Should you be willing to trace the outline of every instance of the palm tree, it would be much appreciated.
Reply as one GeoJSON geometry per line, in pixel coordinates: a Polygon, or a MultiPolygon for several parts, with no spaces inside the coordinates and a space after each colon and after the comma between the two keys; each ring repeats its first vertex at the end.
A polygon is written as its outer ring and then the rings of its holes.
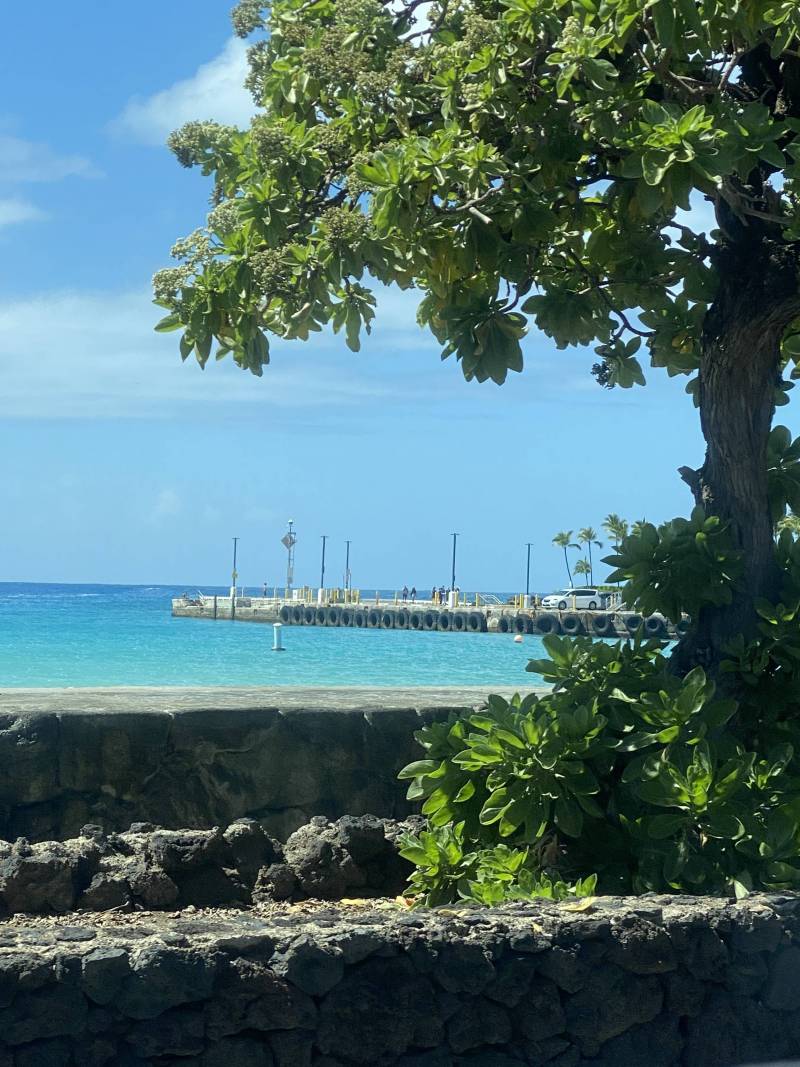
{"type": "Polygon", "coordinates": [[[631,535],[636,536],[640,535],[644,527],[647,523],[647,519],[643,518],[642,519],[634,521],[631,526],[631,535]]]}
{"type": "MultiPolygon", "coordinates": [[[[615,551],[619,553],[620,544],[628,535],[629,529],[628,522],[616,513],[610,513],[603,522],[602,525],[614,542],[615,551]]],[[[619,588],[619,581],[616,583],[619,588]]]]}
{"type": "MultiPolygon", "coordinates": [[[[579,543],[587,545],[588,549],[588,557],[590,580],[592,585],[594,584],[593,571],[592,545],[599,548],[603,547],[601,542],[597,538],[597,532],[591,527],[587,527],[580,530],[578,536],[579,543]]],[[[581,571],[580,573],[586,573],[585,571],[581,571]]],[[[576,564],[576,573],[578,573],[576,564]]]]}
{"type": "Polygon", "coordinates": [[[628,534],[628,522],[615,513],[610,513],[603,522],[602,525],[614,543],[615,549],[618,550],[621,542],[628,534]]]}
{"type": "Polygon", "coordinates": [[[586,576],[586,585],[589,586],[589,576],[591,573],[591,563],[585,558],[577,561],[574,566],[574,574],[576,575],[581,574],[586,576]]]}
{"type": "Polygon", "coordinates": [[[567,549],[574,546],[571,541],[572,531],[561,531],[553,537],[552,541],[553,545],[562,548],[564,552],[565,562],[568,573],[568,584],[572,587],[572,575],[570,569],[568,558],[567,549]]]}

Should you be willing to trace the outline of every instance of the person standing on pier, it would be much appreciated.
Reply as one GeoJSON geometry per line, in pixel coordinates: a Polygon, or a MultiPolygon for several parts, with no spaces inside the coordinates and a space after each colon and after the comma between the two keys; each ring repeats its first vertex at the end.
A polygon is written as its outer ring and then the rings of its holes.
{"type": "Polygon", "coordinates": [[[402,592],[402,601],[407,603],[409,592],[407,585],[404,585],[402,592]]]}
{"type": "Polygon", "coordinates": [[[410,595],[412,603],[415,603],[417,594],[416,586],[412,586],[411,592],[410,595]]]}

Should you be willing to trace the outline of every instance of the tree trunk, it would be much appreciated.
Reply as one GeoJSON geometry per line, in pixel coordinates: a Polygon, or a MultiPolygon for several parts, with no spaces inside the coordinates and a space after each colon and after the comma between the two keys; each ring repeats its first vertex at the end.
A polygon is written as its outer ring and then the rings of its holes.
{"type": "Polygon", "coordinates": [[[775,559],[773,526],[769,510],[767,486],[767,443],[772,424],[776,388],[780,380],[780,343],[788,325],[800,312],[796,269],[773,245],[763,242],[723,250],[719,257],[720,289],[704,323],[699,381],[700,420],[707,447],[705,462],[698,471],[681,469],[699,505],[727,523],[733,543],[742,551],[743,572],[729,605],[702,607],[690,633],[677,647],[672,663],[681,672],[699,664],[714,674],[722,658],[724,645],[739,633],[750,639],[756,633],[757,617],[753,603],[757,597],[775,598],[780,578],[775,559]]]}

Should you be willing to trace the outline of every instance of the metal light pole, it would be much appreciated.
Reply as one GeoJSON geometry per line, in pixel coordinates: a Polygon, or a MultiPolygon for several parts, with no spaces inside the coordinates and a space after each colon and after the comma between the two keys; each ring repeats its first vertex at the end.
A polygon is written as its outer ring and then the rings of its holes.
{"type": "Polygon", "coordinates": [[[349,593],[350,587],[350,569],[349,564],[351,540],[346,540],[346,555],[345,578],[345,588],[349,593]]]}
{"type": "Polygon", "coordinates": [[[530,596],[530,571],[531,553],[532,543],[527,543],[527,555],[526,578],[526,596],[530,596]]]}
{"type": "Polygon", "coordinates": [[[287,550],[287,566],[286,595],[290,599],[293,583],[294,563],[294,548],[297,538],[293,528],[293,520],[288,520],[288,533],[281,539],[282,543],[287,550]]]}
{"type": "Polygon", "coordinates": [[[237,557],[238,537],[233,537],[233,562],[232,569],[231,592],[231,598],[235,597],[237,577],[238,577],[237,566],[237,557]]]}
{"type": "Polygon", "coordinates": [[[456,547],[458,534],[454,532],[452,535],[453,539],[452,565],[451,584],[451,590],[454,591],[456,586],[456,547]]]}
{"type": "Polygon", "coordinates": [[[325,558],[327,535],[321,535],[322,545],[321,570],[320,585],[320,589],[324,588],[325,564],[325,558]]]}

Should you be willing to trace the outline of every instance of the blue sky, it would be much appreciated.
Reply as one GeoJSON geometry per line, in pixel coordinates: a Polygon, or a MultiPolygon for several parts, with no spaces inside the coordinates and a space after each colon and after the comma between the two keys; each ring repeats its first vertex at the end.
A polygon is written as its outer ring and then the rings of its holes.
{"type": "Polygon", "coordinates": [[[30,18],[18,5],[3,14],[8,49],[0,76],[0,436],[4,511],[0,532],[0,578],[12,580],[225,584],[229,570],[231,536],[240,536],[240,576],[245,585],[280,582],[286,568],[280,538],[290,517],[298,525],[297,581],[315,582],[319,572],[320,535],[328,534],[328,578],[334,581],[344,570],[344,539],[352,539],[353,584],[368,587],[448,582],[452,531],[459,531],[458,582],[463,589],[521,589],[525,574],[525,542],[535,542],[532,586],[541,592],[563,582],[561,555],[550,543],[555,531],[599,524],[609,511],[658,520],[689,511],[690,501],[675,468],[702,462],[702,444],[695,412],[678,381],[652,370],[647,389],[602,391],[590,377],[591,351],[558,352],[546,337],[533,333],[526,343],[526,370],[502,387],[464,382],[457,364],[439,360],[436,344],[414,324],[414,295],[382,291],[376,328],[357,356],[334,337],[275,347],[273,363],[261,381],[224,363],[203,371],[178,359],[176,335],[156,336],[148,282],[154,270],[167,264],[172,242],[203,222],[210,187],[200,175],[182,170],[162,144],[169,131],[192,117],[246,123],[253,108],[243,88],[244,48],[229,32],[229,0],[142,0],[134,7],[83,0],[79,5],[51,5],[43,32],[31,33],[30,18]]]}

